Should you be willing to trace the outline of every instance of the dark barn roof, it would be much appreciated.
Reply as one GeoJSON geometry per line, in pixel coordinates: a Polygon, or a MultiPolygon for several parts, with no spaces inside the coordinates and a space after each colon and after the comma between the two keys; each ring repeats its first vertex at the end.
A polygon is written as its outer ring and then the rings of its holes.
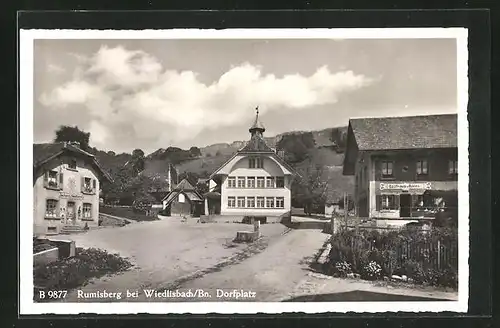
{"type": "Polygon", "coordinates": [[[65,152],[72,152],[83,156],[89,159],[91,163],[95,166],[100,174],[107,180],[111,182],[112,180],[111,176],[103,169],[93,154],[91,154],[83,150],[78,147],[66,142],[54,142],[56,143],[51,143],[33,144],[33,166],[35,170],[47,162],[61,155],[65,152]]]}
{"type": "Polygon", "coordinates": [[[358,151],[406,150],[421,149],[456,148],[458,143],[457,134],[457,114],[443,114],[437,115],[394,117],[366,118],[351,119],[349,122],[347,138],[347,146],[344,158],[344,174],[350,175],[354,174],[353,167],[358,151]]]}
{"type": "Polygon", "coordinates": [[[452,148],[457,147],[457,114],[450,114],[448,115],[412,116],[402,117],[393,117],[371,118],[351,119],[350,123],[359,150],[387,150],[445,148],[452,148]]]}

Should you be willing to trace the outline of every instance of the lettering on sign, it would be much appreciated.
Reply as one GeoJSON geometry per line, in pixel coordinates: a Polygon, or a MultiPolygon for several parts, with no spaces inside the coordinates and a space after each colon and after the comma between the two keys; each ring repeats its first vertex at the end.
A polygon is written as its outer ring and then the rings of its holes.
{"type": "Polygon", "coordinates": [[[431,182],[425,182],[423,183],[380,183],[380,190],[395,190],[393,189],[400,190],[427,190],[431,189],[431,182]]]}
{"type": "Polygon", "coordinates": [[[67,192],[60,192],[60,197],[61,199],[76,200],[81,200],[83,199],[83,195],[75,194],[71,194],[67,192]]]}

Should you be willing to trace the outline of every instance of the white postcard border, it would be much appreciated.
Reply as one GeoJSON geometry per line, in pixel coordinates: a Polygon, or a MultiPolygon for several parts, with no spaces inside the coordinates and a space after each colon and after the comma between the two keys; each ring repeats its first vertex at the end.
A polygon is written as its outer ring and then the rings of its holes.
{"type": "Polygon", "coordinates": [[[140,30],[20,30],[19,39],[20,51],[19,55],[20,75],[19,100],[19,119],[20,127],[19,134],[20,180],[19,184],[20,200],[20,219],[19,223],[20,239],[19,251],[20,285],[19,293],[20,314],[75,314],[84,313],[107,314],[134,314],[138,313],[161,314],[174,314],[189,313],[196,314],[215,313],[228,314],[239,313],[243,314],[300,312],[304,313],[347,312],[440,312],[444,311],[459,312],[466,312],[468,308],[469,278],[469,204],[468,125],[467,116],[468,94],[468,53],[467,42],[468,32],[466,28],[375,28],[371,29],[228,29],[224,30],[204,29],[140,30]],[[32,208],[22,204],[33,204],[32,175],[26,173],[32,171],[33,153],[33,70],[34,63],[33,44],[35,39],[286,39],[334,39],[340,41],[344,39],[453,38],[457,39],[458,153],[459,173],[458,177],[459,217],[459,282],[458,301],[394,302],[211,302],[167,303],[128,303],[124,302],[110,303],[37,303],[33,302],[32,239],[33,229],[32,208]]]}

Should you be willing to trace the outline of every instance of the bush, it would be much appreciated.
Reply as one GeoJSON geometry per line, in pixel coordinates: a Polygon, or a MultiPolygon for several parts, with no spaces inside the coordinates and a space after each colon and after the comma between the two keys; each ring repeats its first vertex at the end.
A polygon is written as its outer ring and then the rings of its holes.
{"type": "Polygon", "coordinates": [[[384,275],[389,277],[394,274],[406,276],[413,279],[415,283],[427,284],[435,286],[457,287],[458,265],[457,259],[458,238],[457,229],[434,228],[428,232],[412,229],[404,229],[381,233],[375,230],[348,230],[344,229],[332,236],[330,242],[332,246],[329,256],[329,268],[334,273],[342,277],[344,270],[337,268],[337,263],[350,263],[352,272],[360,274],[364,279],[377,279],[384,275]],[[440,251],[437,250],[438,245],[442,245],[440,251]]]}
{"type": "Polygon", "coordinates": [[[341,261],[343,262],[337,262],[335,265],[335,271],[333,272],[337,273],[335,274],[341,277],[345,277],[349,274],[352,273],[352,269],[351,265],[347,262],[345,261],[341,261]]]}
{"type": "Polygon", "coordinates": [[[34,266],[34,287],[51,290],[72,289],[84,285],[92,278],[97,278],[105,275],[125,271],[133,265],[126,259],[121,257],[116,254],[110,254],[103,250],[93,248],[85,249],[78,248],[76,256],[44,265],[38,265],[34,266]]]}

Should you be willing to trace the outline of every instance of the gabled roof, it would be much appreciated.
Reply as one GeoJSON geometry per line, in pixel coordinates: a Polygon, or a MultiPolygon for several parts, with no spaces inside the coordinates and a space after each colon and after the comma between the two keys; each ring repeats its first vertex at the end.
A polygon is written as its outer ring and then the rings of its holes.
{"type": "Polygon", "coordinates": [[[173,190],[168,194],[164,197],[162,201],[166,202],[164,206],[168,206],[178,195],[182,193],[183,194],[191,201],[201,201],[204,199],[203,198],[198,192],[194,190],[190,191],[182,190],[173,190]]]}
{"type": "Polygon", "coordinates": [[[181,191],[179,190],[188,191],[194,191],[195,189],[189,182],[187,179],[183,179],[180,183],[175,186],[173,190],[176,191],[181,191]]]}
{"type": "Polygon", "coordinates": [[[408,149],[451,148],[457,147],[457,114],[448,114],[445,115],[411,116],[403,117],[392,117],[370,118],[351,119],[350,122],[356,143],[359,150],[397,150],[408,149]]]}
{"type": "Polygon", "coordinates": [[[97,168],[98,172],[108,181],[112,182],[112,178],[101,166],[93,154],[87,152],[78,147],[66,142],[54,142],[56,143],[51,143],[33,144],[33,165],[34,169],[38,168],[49,161],[61,155],[65,152],[72,152],[83,156],[89,159],[93,165],[97,168]]]}

